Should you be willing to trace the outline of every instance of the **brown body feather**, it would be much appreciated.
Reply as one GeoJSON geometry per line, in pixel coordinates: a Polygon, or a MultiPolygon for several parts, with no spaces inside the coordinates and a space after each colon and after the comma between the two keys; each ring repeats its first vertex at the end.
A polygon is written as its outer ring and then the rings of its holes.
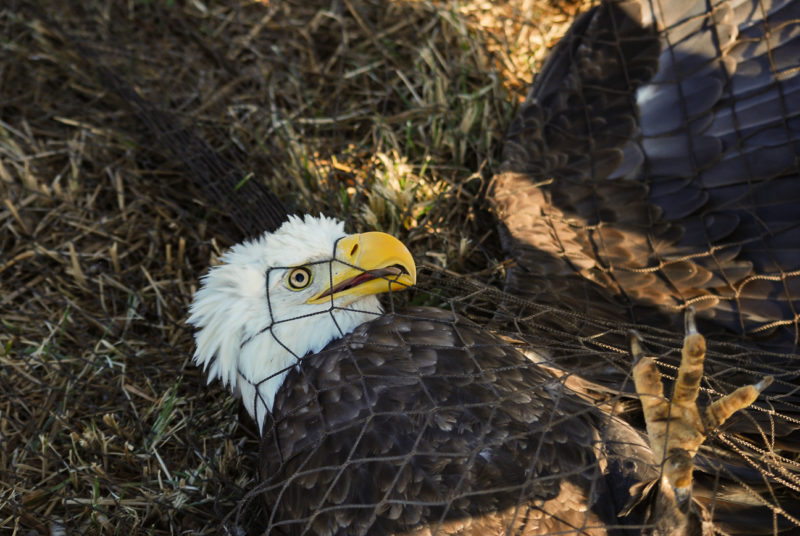
{"type": "Polygon", "coordinates": [[[636,523],[636,515],[618,522],[617,515],[628,500],[628,487],[655,474],[650,453],[639,433],[589,404],[506,342],[457,316],[437,309],[417,308],[403,314],[386,315],[366,324],[303,363],[289,375],[276,398],[272,422],[266,423],[261,452],[263,484],[271,532],[291,534],[508,534],[608,534],[611,527],[636,523]]]}

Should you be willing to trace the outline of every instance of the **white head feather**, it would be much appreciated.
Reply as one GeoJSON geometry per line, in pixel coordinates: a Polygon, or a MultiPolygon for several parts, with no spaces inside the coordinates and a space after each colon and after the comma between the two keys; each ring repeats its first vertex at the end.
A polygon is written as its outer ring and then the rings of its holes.
{"type": "Polygon", "coordinates": [[[223,264],[213,267],[202,279],[202,285],[193,298],[188,322],[197,328],[194,361],[207,372],[209,383],[217,377],[234,392],[239,392],[246,408],[261,430],[267,413],[272,409],[274,398],[286,375],[307,353],[319,351],[332,340],[341,337],[383,311],[375,294],[361,297],[355,302],[312,304],[305,303],[326,285],[336,242],[346,236],[343,222],[322,216],[316,217],[307,215],[303,218],[292,216],[274,233],[266,233],[258,239],[236,245],[221,258],[223,264]],[[285,284],[290,268],[307,264],[315,273],[311,284],[303,290],[292,290],[285,284]]]}

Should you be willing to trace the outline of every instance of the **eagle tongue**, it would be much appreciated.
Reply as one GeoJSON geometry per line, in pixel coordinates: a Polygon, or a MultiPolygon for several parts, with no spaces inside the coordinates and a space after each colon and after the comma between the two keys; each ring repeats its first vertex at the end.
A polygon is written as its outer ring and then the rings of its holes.
{"type": "Polygon", "coordinates": [[[368,272],[363,272],[365,273],[360,274],[345,282],[346,288],[351,288],[356,286],[366,281],[371,280],[376,278],[372,273],[368,272]]]}
{"type": "Polygon", "coordinates": [[[394,275],[395,276],[399,275],[402,272],[401,269],[395,266],[390,266],[390,267],[378,269],[370,271],[365,271],[354,277],[342,282],[326,293],[322,296],[326,296],[352,288],[372,279],[383,278],[394,275]]]}
{"type": "Polygon", "coordinates": [[[329,295],[346,290],[352,288],[372,279],[375,279],[375,275],[366,271],[354,277],[340,283],[333,288],[329,291],[323,295],[329,295]]]}

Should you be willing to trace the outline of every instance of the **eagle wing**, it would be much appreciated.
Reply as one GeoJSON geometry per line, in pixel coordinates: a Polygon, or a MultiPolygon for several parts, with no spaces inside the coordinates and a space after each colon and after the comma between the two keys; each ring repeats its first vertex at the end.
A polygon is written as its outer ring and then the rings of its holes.
{"type": "Polygon", "coordinates": [[[652,324],[694,305],[701,317],[735,333],[771,337],[770,343],[785,351],[798,348],[800,314],[800,157],[800,79],[796,63],[800,53],[800,3],[784,1],[744,2],[622,2],[604,2],[578,19],[550,56],[509,131],[502,169],[495,177],[490,198],[501,222],[504,247],[517,264],[507,273],[506,291],[543,304],[557,304],[594,317],[652,324]]]}

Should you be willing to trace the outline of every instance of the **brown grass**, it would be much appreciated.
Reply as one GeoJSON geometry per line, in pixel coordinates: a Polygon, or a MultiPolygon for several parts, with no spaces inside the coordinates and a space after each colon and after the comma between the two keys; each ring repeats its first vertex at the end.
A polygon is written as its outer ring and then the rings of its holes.
{"type": "Polygon", "coordinates": [[[133,534],[218,533],[223,525],[234,531],[257,508],[246,497],[256,478],[254,429],[246,417],[239,417],[237,403],[191,364],[192,337],[183,320],[199,276],[224,248],[242,237],[229,218],[191,188],[181,163],[157,146],[122,99],[103,84],[96,69],[101,64],[115,71],[146,99],[194,128],[213,148],[277,190],[292,210],[339,214],[352,229],[379,228],[403,235],[425,267],[475,274],[489,284],[503,273],[478,196],[497,161],[504,131],[539,62],[575,14],[575,5],[523,0],[497,6],[489,2],[362,2],[141,1],[37,2],[12,2],[0,9],[0,291],[0,532],[14,534],[133,534]]]}

